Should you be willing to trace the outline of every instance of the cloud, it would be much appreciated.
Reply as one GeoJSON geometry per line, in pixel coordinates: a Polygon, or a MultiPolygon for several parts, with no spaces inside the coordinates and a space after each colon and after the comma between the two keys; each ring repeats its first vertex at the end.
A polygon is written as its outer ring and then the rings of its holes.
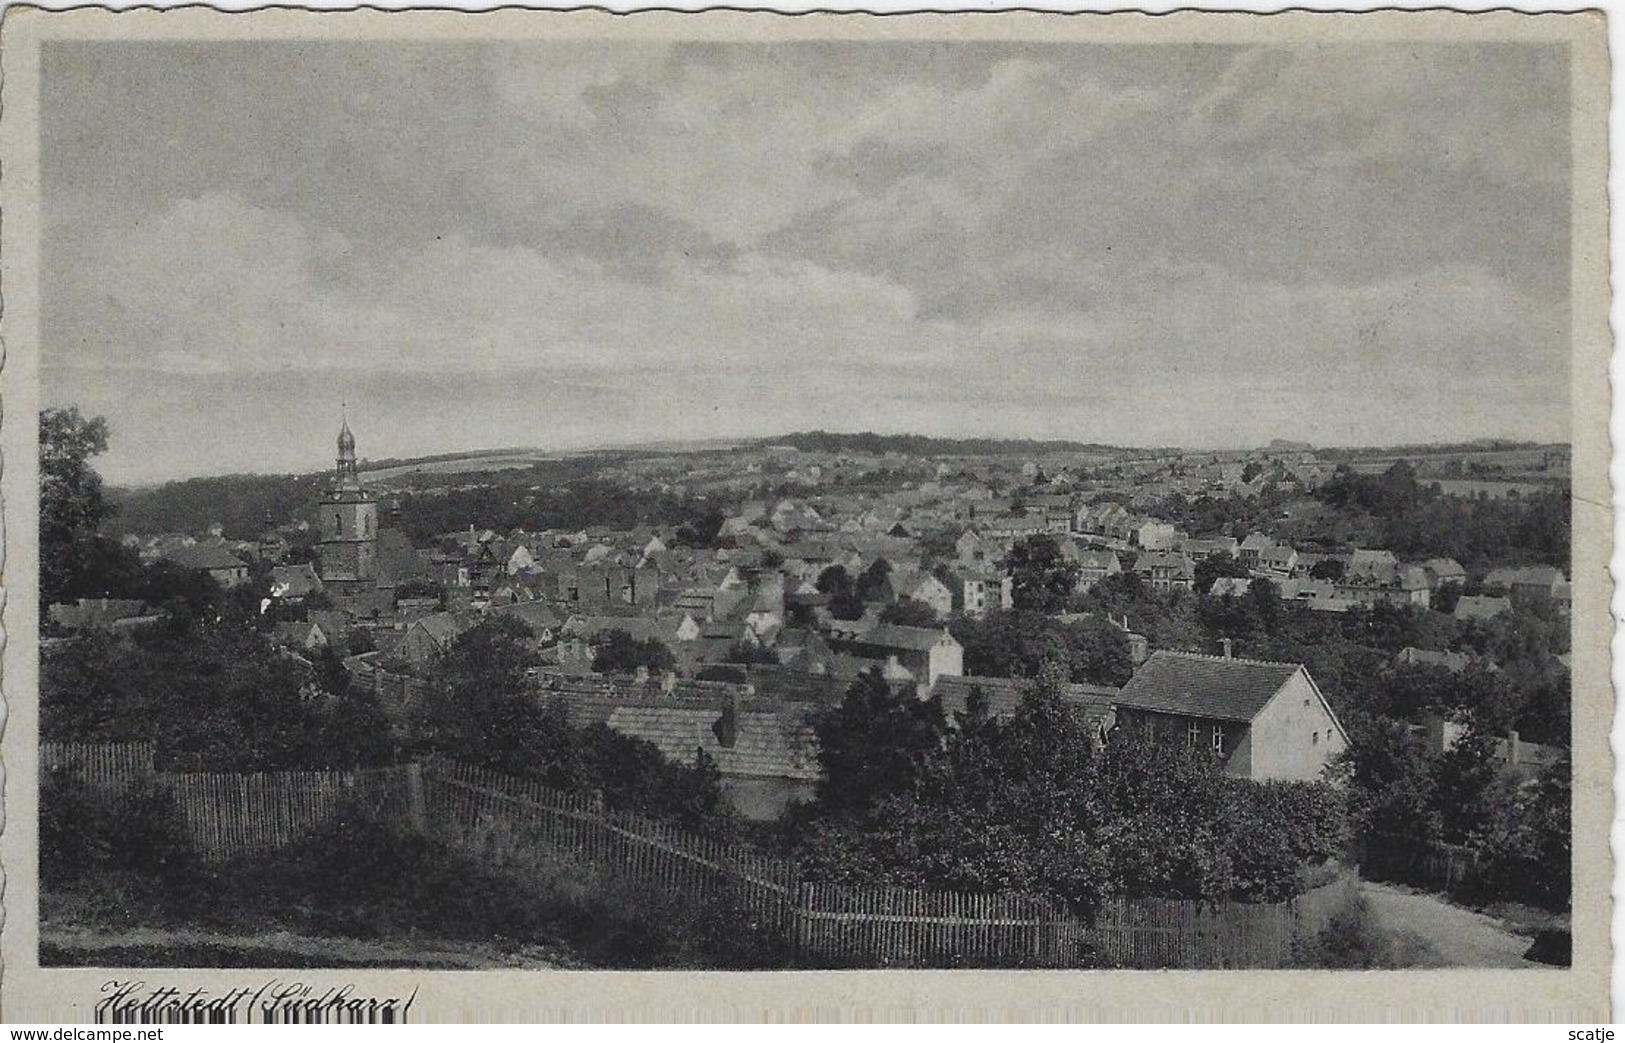
{"type": "Polygon", "coordinates": [[[525,247],[482,245],[457,234],[380,256],[379,247],[308,227],[296,217],[216,195],[181,202],[129,229],[113,228],[87,252],[98,259],[53,283],[48,308],[58,335],[86,347],[79,359],[174,372],[384,369],[497,373],[525,369],[591,370],[608,375],[642,371],[738,368],[774,371],[844,365],[930,329],[914,322],[914,302],[907,290],[873,277],[823,268],[810,262],[754,254],[696,260],[676,254],[656,281],[631,276],[614,265],[553,256],[525,247]]]}
{"type": "MultiPolygon", "coordinates": [[[[566,44],[66,46],[45,55],[46,368],[91,397],[147,379],[208,394],[240,377],[287,410],[289,397],[352,386],[383,412],[390,394],[433,411],[435,385],[465,387],[481,408],[389,427],[379,451],[433,451],[435,438],[505,444],[538,407],[563,415],[541,441],[779,429],[788,424],[1059,435],[1140,443],[1281,437],[1358,441],[1567,429],[1567,75],[1562,53],[1539,47],[1073,47],[941,41],[887,44],[566,44]]],[[[151,460],[165,459],[158,429],[139,435],[151,460]]],[[[208,452],[251,456],[250,443],[208,452]]]]}

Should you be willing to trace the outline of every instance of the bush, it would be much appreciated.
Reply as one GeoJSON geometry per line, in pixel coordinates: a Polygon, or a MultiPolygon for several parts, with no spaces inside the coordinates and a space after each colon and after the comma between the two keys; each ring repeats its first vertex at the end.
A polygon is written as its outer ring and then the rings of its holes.
{"type": "Polygon", "coordinates": [[[593,966],[628,969],[660,968],[687,968],[717,970],[779,969],[789,964],[789,941],[779,926],[750,913],[738,895],[724,889],[696,897],[619,881],[602,881],[576,910],[570,924],[569,937],[585,960],[593,966]]]}
{"type": "Polygon", "coordinates": [[[1378,924],[1368,900],[1356,891],[1329,919],[1325,926],[1310,939],[1297,941],[1294,962],[1301,966],[1332,969],[1364,969],[1390,966],[1390,942],[1378,924]]]}
{"type": "Polygon", "coordinates": [[[105,843],[95,826],[97,812],[89,790],[78,778],[62,772],[41,772],[39,799],[39,869],[41,886],[48,889],[70,883],[105,858],[105,843]]]}
{"type": "Polygon", "coordinates": [[[1433,954],[1425,942],[1410,936],[1400,938],[1383,927],[1365,895],[1354,889],[1318,933],[1307,939],[1294,939],[1293,964],[1298,967],[1324,969],[1375,969],[1409,967],[1431,964],[1433,954]]]}
{"type": "Polygon", "coordinates": [[[117,795],[95,793],[77,778],[61,773],[46,773],[41,779],[39,848],[41,883],[46,888],[65,886],[95,871],[120,871],[156,877],[188,872],[193,866],[182,821],[169,795],[149,782],[117,795]]]}
{"type": "Polygon", "coordinates": [[[422,936],[490,945],[502,950],[566,950],[590,966],[631,969],[669,967],[743,969],[785,966],[788,952],[774,925],[755,921],[735,895],[725,892],[701,896],[633,884],[610,870],[585,866],[508,832],[475,834],[467,848],[420,835],[401,822],[382,821],[358,806],[345,812],[301,843],[274,853],[234,860],[202,873],[192,885],[163,895],[172,918],[222,929],[266,931],[276,929],[317,936],[382,939],[422,936]]]}

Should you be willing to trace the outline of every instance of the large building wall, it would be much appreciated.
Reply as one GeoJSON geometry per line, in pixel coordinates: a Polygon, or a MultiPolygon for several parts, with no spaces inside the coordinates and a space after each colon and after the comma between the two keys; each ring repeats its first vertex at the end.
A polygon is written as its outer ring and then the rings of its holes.
{"type": "Polygon", "coordinates": [[[1304,672],[1300,671],[1290,679],[1253,720],[1251,732],[1251,777],[1260,780],[1316,780],[1322,778],[1325,767],[1347,747],[1346,739],[1320,696],[1304,672]]]}
{"type": "Polygon", "coordinates": [[[377,504],[373,500],[343,494],[338,498],[323,502],[320,511],[322,542],[320,548],[320,573],[325,582],[338,579],[372,580],[376,575],[377,504]]]}
{"type": "Polygon", "coordinates": [[[1241,777],[1251,777],[1251,742],[1248,727],[1242,723],[1120,707],[1116,711],[1116,724],[1135,740],[1161,742],[1169,741],[1189,745],[1191,740],[1190,725],[1195,724],[1195,748],[1212,751],[1213,728],[1222,730],[1224,745],[1222,768],[1226,774],[1241,777]]]}
{"type": "Polygon", "coordinates": [[[377,504],[374,500],[357,498],[347,495],[340,499],[329,499],[323,503],[320,511],[322,541],[375,540],[377,535],[377,504]]]}

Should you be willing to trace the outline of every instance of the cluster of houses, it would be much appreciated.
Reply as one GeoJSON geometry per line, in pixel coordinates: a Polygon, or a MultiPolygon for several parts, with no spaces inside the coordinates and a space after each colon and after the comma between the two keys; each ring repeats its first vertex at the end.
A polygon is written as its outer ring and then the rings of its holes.
{"type": "MultiPolygon", "coordinates": [[[[956,474],[948,464],[886,495],[814,501],[795,497],[749,503],[724,521],[719,548],[683,547],[669,528],[497,531],[472,527],[414,547],[361,480],[348,424],[340,432],[335,480],[317,508],[315,561],[291,561],[275,536],[245,544],[219,535],[135,539],[140,553],[207,574],[227,588],[247,582],[252,562],[270,572],[265,609],[287,617],[273,632],[290,654],[336,653],[403,726],[440,658],[461,633],[492,616],[515,616],[536,636],[538,697],[562,701],[573,718],[646,739],[680,762],[703,750],[719,764],[730,796],[748,816],[772,818],[817,783],[817,761],[811,719],[865,673],[876,672],[890,685],[960,710],[977,694],[992,713],[1014,712],[1025,682],[965,675],[963,649],[944,624],[953,615],[979,617],[1013,605],[1013,581],[1005,562],[1016,540],[1046,534],[1075,567],[1079,592],[1128,571],[1157,591],[1195,591],[1198,563],[1228,556],[1247,574],[1220,576],[1204,594],[1243,595],[1257,579],[1275,583],[1282,599],[1325,612],[1386,603],[1428,606],[1439,588],[1468,578],[1455,561],[1400,562],[1386,550],[1357,550],[1343,556],[1303,553],[1266,535],[1196,538],[1115,500],[1080,504],[1034,467],[1018,507],[959,489],[944,495],[956,474]],[[614,633],[669,651],[668,661],[611,675],[595,660],[614,633]],[[857,612],[840,609],[835,570],[862,590],[857,612]],[[889,615],[885,609],[905,601],[912,611],[889,615]]],[[[1303,666],[1150,649],[1131,633],[1135,674],[1122,689],[1071,684],[1063,695],[1103,741],[1114,729],[1209,749],[1232,774],[1258,779],[1314,779],[1348,743],[1342,727],[1303,666]]],[[[1456,600],[1458,616],[1492,616],[1520,597],[1567,603],[1567,582],[1559,571],[1534,568],[1491,573],[1482,594],[1456,600]]],[[[103,601],[51,607],[52,625],[134,627],[155,617],[145,605],[103,601]]],[[[1216,461],[1196,481],[1254,482],[1243,461],[1216,461]]],[[[796,478],[813,484],[842,472],[840,459],[802,467],[796,478]]]]}

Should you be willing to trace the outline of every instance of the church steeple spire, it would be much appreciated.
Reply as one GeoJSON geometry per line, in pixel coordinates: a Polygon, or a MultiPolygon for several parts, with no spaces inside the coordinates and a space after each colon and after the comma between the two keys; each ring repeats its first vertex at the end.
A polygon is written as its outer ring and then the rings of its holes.
{"type": "Polygon", "coordinates": [[[339,489],[359,489],[360,485],[355,448],[355,438],[347,424],[347,405],[343,410],[341,426],[337,441],[338,453],[336,464],[336,475],[339,489]]]}

